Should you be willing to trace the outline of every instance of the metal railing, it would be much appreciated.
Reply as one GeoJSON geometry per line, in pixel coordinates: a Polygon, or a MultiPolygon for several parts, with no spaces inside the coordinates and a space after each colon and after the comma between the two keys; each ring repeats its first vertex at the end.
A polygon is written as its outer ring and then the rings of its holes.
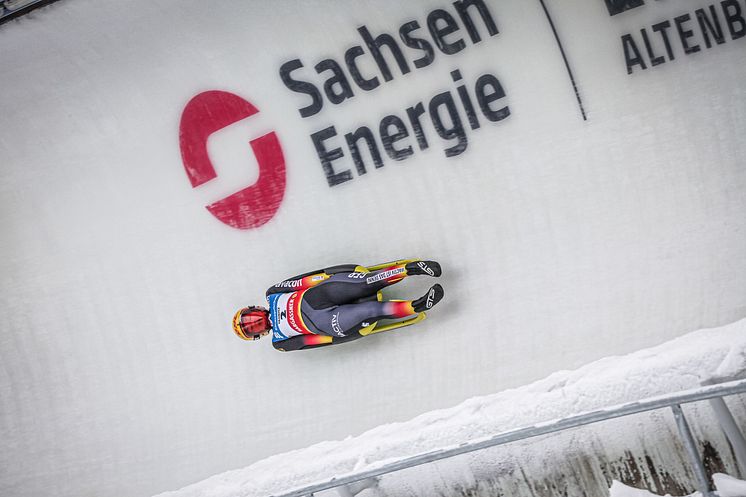
{"type": "MultiPolygon", "coordinates": [[[[598,422],[630,415],[665,408],[671,408],[678,428],[694,471],[698,489],[704,497],[715,497],[710,489],[705,469],[687,421],[681,409],[681,404],[713,399],[720,400],[716,414],[730,443],[736,448],[735,454],[743,454],[746,450],[746,443],[742,434],[735,424],[729,410],[725,407],[726,419],[723,419],[721,411],[725,405],[721,398],[732,395],[746,393],[746,379],[700,387],[699,388],[668,395],[632,402],[580,414],[557,420],[545,422],[444,448],[423,453],[408,457],[371,469],[339,476],[274,495],[271,497],[312,497],[315,492],[336,488],[342,497],[350,497],[376,483],[379,476],[467,453],[539,436],[558,432],[598,422]]],[[[746,461],[737,461],[742,468],[746,461]]]]}
{"type": "Polygon", "coordinates": [[[0,24],[21,16],[35,9],[57,1],[58,0],[0,0],[0,24]]]}

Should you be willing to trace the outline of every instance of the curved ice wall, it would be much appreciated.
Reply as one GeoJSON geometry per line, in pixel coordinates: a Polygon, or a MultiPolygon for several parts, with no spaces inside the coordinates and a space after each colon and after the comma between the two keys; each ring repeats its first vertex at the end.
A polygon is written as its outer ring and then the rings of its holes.
{"type": "MultiPolygon", "coordinates": [[[[137,2],[66,0],[0,27],[0,104],[2,297],[0,489],[4,495],[151,495],[282,451],[349,434],[513,386],[608,355],[639,349],[694,329],[732,322],[746,312],[746,140],[745,1],[543,1],[211,2],[160,0],[137,2]],[[231,335],[229,320],[237,306],[261,302],[265,287],[287,276],[339,262],[372,263],[403,257],[435,258],[443,263],[446,298],[418,328],[311,352],[280,354],[266,342],[243,343],[231,335]]],[[[419,296],[430,282],[419,277],[388,292],[389,297],[419,296]]]]}

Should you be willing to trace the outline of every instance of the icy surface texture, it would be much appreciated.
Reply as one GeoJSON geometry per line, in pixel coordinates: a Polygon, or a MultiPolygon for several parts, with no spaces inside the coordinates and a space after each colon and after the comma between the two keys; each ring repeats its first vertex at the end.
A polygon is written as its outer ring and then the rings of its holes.
{"type": "MultiPolygon", "coordinates": [[[[645,2],[644,6],[612,15],[603,0],[545,1],[563,44],[588,120],[584,119],[542,4],[536,0],[485,0],[499,33],[490,37],[479,13],[470,9],[481,40],[475,43],[451,1],[63,0],[0,27],[0,494],[14,497],[145,497],[326,440],[356,436],[383,423],[375,439],[393,429],[391,424],[472,398],[531,383],[556,371],[568,371],[606,356],[630,353],[705,327],[721,326],[746,316],[746,37],[735,39],[720,11],[723,42],[707,46],[694,11],[720,1],[645,2]],[[416,327],[310,353],[278,354],[267,342],[241,343],[230,331],[230,317],[240,305],[261,304],[266,287],[288,276],[339,263],[372,264],[402,257],[421,257],[441,261],[446,295],[428,319],[416,327]],[[260,174],[250,141],[274,131],[285,157],[286,185],[277,212],[261,228],[237,230],[217,220],[205,207],[257,181],[260,174]],[[218,177],[193,189],[183,162],[179,135],[182,112],[194,96],[208,90],[223,90],[251,102],[259,113],[210,135],[206,148],[218,177]],[[313,69],[321,60],[343,61],[349,47],[363,46],[358,60],[364,78],[378,77],[381,86],[367,92],[351,82],[354,97],[336,105],[324,97],[324,107],[310,118],[299,113],[312,99],[289,89],[280,80],[281,65],[298,58],[304,66],[292,75],[321,88],[331,73],[313,69]],[[458,143],[435,132],[429,105],[437,95],[451,94],[469,145],[458,156],[444,152],[458,143]],[[383,47],[393,79],[385,82],[358,28],[396,39],[411,70],[405,75],[383,47]],[[366,174],[360,175],[344,137],[363,125],[373,130],[383,167],[376,168],[364,150],[366,174]],[[345,156],[333,162],[332,173],[350,172],[351,180],[331,187],[310,135],[333,125],[338,134],[324,143],[345,156]],[[474,86],[484,75],[497,77],[506,95],[490,104],[511,114],[494,123],[485,119],[474,86]],[[437,8],[449,13],[459,30],[442,37],[465,48],[448,56],[435,46],[426,18],[437,8]],[[387,115],[403,118],[409,135],[393,144],[414,154],[396,162],[384,150],[379,124],[387,115]],[[433,63],[415,69],[414,62],[426,54],[401,42],[400,26],[415,20],[421,28],[409,34],[430,41],[433,63]],[[674,59],[653,66],[640,31],[646,27],[654,57],[670,58],[652,24],[667,20],[674,59]],[[632,34],[648,68],[626,73],[622,35],[632,34]],[[421,126],[428,145],[423,151],[405,110],[422,102],[421,126]],[[472,130],[458,87],[463,84],[480,121],[472,130]],[[688,14],[681,31],[692,31],[686,54],[673,19],[688,14]]],[[[512,409],[535,394],[524,390],[498,402],[487,426],[433,429],[366,453],[375,460],[653,391],[652,377],[632,378],[637,387],[603,386],[604,366],[580,380],[575,373],[559,372],[533,387],[546,400],[520,416],[512,409]]],[[[721,358],[682,357],[689,373],[667,377],[666,389],[696,384],[702,362],[721,358]]],[[[419,296],[432,282],[419,276],[386,292],[389,298],[419,296]]],[[[345,449],[330,469],[346,470],[369,463],[345,449]]],[[[729,375],[739,370],[739,355],[721,369],[704,368],[706,375],[729,375]]],[[[465,415],[487,407],[468,400],[465,415]]],[[[315,475],[288,475],[290,484],[315,475]]],[[[447,413],[426,414],[424,420],[439,420],[447,413]]]]}

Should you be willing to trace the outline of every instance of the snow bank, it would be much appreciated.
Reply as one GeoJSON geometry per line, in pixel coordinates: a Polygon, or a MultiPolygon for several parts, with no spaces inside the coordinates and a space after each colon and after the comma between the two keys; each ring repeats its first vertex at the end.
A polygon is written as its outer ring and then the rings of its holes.
{"type": "MultiPolygon", "coordinates": [[[[193,497],[210,495],[214,497],[253,496],[266,496],[333,476],[373,467],[395,459],[536,423],[630,401],[696,387],[714,378],[742,374],[746,352],[746,319],[727,326],[697,331],[660,345],[624,356],[604,358],[573,371],[560,371],[532,384],[487,396],[472,398],[453,408],[428,412],[407,422],[383,425],[355,437],[320,443],[307,448],[273,456],[245,468],[224,473],[174,492],[163,493],[161,497],[193,497]]],[[[418,471],[427,472],[427,467],[406,471],[416,480],[418,471]]],[[[470,458],[472,465],[481,456],[477,453],[470,458]]],[[[618,437],[627,437],[629,433],[621,433],[618,437]]],[[[728,481],[723,479],[720,484],[727,486],[728,481]]]]}
{"type": "MultiPolygon", "coordinates": [[[[616,480],[614,480],[610,488],[610,497],[659,497],[654,494],[646,490],[634,488],[626,485],[616,480]]],[[[698,492],[690,497],[701,497],[701,494],[698,492]]],[[[672,497],[669,493],[662,497],[672,497]]]]}
{"type": "Polygon", "coordinates": [[[717,473],[713,475],[713,480],[720,497],[742,497],[746,496],[746,481],[740,480],[724,474],[717,473]]]}

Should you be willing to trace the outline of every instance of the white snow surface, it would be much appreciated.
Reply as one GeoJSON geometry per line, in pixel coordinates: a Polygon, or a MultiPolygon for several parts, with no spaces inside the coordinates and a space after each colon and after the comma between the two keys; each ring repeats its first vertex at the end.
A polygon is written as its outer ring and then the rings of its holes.
{"type": "MultiPolygon", "coordinates": [[[[725,474],[719,473],[715,473],[712,478],[719,497],[742,497],[746,496],[746,481],[740,480],[725,474]]],[[[633,488],[615,480],[610,488],[610,497],[658,497],[658,495],[643,489],[633,488]]],[[[701,492],[696,492],[686,497],[702,497],[701,492]]],[[[661,497],[672,497],[669,493],[661,497]]]]}
{"type": "MultiPolygon", "coordinates": [[[[657,494],[655,494],[647,490],[635,488],[624,484],[614,479],[610,488],[610,493],[609,497],[656,497],[657,494]]],[[[690,497],[701,497],[701,493],[697,492],[690,497]]],[[[661,497],[672,497],[669,493],[661,497]]]]}
{"type": "MultiPolygon", "coordinates": [[[[700,386],[701,379],[719,370],[734,355],[746,353],[746,319],[724,327],[697,331],[658,346],[624,356],[604,358],[573,371],[560,371],[532,384],[486,396],[472,398],[455,407],[426,413],[409,421],[384,425],[345,440],[324,442],[307,448],[273,456],[242,469],[224,473],[174,492],[163,493],[159,497],[244,497],[263,496],[331,477],[372,468],[393,460],[518,428],[622,403],[700,386]]],[[[408,474],[417,479],[416,469],[408,474]]],[[[631,493],[623,495],[649,495],[631,493]]]]}
{"type": "Polygon", "coordinates": [[[746,496],[746,481],[741,480],[722,473],[717,473],[713,475],[713,481],[717,490],[719,493],[719,497],[742,497],[746,496]]]}

